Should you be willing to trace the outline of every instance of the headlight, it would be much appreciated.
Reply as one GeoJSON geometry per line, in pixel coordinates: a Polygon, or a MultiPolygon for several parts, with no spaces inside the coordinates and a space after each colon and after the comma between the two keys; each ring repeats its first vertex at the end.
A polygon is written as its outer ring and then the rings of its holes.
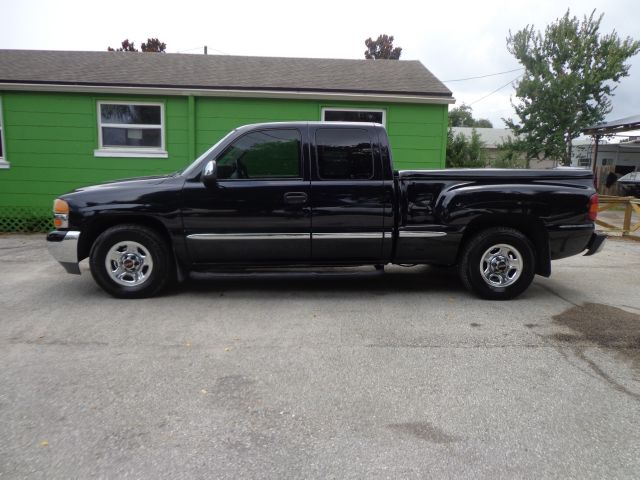
{"type": "Polygon", "coordinates": [[[62,228],[68,228],[69,204],[65,201],[60,199],[56,199],[53,206],[54,222],[55,227],[59,229],[62,228]]]}

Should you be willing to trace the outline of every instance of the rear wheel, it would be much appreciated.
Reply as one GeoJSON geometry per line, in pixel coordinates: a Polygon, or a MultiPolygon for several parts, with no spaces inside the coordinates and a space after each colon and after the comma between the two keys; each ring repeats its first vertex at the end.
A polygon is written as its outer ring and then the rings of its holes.
{"type": "Polygon", "coordinates": [[[140,298],[153,296],[163,289],[174,275],[173,260],[169,246],[154,230],[138,225],[118,225],[108,229],[99,236],[94,243],[90,255],[90,266],[92,275],[95,280],[105,291],[118,298],[140,298]]]}
{"type": "Polygon", "coordinates": [[[480,232],[470,239],[464,247],[458,267],[460,277],[465,286],[482,298],[494,300],[506,300],[516,297],[526,290],[531,283],[535,274],[535,250],[528,238],[519,231],[508,227],[495,227],[480,232]]]}

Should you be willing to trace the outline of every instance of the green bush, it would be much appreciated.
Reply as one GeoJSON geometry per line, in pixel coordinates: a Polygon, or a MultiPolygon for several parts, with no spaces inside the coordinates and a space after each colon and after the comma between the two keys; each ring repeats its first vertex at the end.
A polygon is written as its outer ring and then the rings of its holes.
{"type": "Polygon", "coordinates": [[[480,136],[474,128],[470,139],[467,139],[461,132],[454,136],[450,128],[448,134],[446,157],[446,168],[481,168],[486,166],[486,158],[484,150],[484,142],[481,141],[480,136]]]}

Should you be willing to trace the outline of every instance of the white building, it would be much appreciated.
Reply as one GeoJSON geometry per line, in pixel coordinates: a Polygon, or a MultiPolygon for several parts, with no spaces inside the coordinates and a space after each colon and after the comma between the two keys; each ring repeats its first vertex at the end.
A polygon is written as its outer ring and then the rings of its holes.
{"type": "MultiPolygon", "coordinates": [[[[612,170],[620,176],[635,171],[640,171],[640,139],[631,136],[629,140],[616,143],[601,143],[598,145],[597,166],[613,166],[612,170]]],[[[594,143],[590,140],[577,140],[573,142],[571,164],[574,166],[591,167],[594,147],[594,143]]]]}
{"type": "MultiPolygon", "coordinates": [[[[491,128],[459,127],[450,127],[454,136],[456,136],[460,133],[464,135],[467,139],[471,139],[472,131],[475,129],[484,145],[484,148],[489,166],[500,156],[499,146],[509,140],[515,139],[515,135],[511,129],[491,128]]],[[[530,168],[552,168],[556,166],[552,160],[530,160],[530,168]]]]}

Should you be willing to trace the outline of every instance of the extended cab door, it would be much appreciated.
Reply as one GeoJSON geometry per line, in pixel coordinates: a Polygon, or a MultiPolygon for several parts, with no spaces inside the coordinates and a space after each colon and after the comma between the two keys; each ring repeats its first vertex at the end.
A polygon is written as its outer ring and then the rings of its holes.
{"type": "Polygon", "coordinates": [[[345,126],[328,123],[312,127],[314,140],[311,194],[312,218],[312,257],[315,263],[332,263],[380,262],[383,257],[384,223],[385,208],[389,208],[389,199],[385,192],[380,154],[376,132],[373,126],[361,125],[345,126]]]}
{"type": "Polygon", "coordinates": [[[208,187],[198,180],[186,182],[183,192],[183,218],[189,254],[194,263],[223,263],[246,264],[309,262],[311,253],[310,236],[311,225],[309,200],[310,184],[306,159],[307,129],[290,128],[282,126],[250,130],[238,137],[216,157],[218,177],[217,185],[208,187]]]}

